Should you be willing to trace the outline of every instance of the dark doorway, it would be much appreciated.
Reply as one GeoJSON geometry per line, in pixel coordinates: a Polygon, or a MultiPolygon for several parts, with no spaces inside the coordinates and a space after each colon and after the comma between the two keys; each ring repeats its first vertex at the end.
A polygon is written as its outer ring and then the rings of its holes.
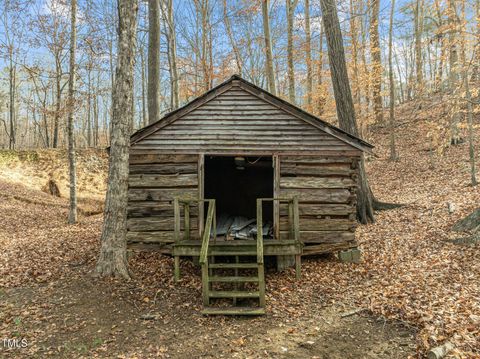
{"type": "MultiPolygon", "coordinates": [[[[217,217],[224,215],[245,217],[249,219],[256,219],[256,198],[273,198],[273,190],[274,174],[272,162],[272,157],[239,157],[211,156],[205,155],[205,164],[204,197],[208,199],[216,199],[216,207],[217,217]]],[[[273,223],[273,206],[271,202],[266,202],[263,207],[263,217],[264,223],[268,221],[273,223]]]]}

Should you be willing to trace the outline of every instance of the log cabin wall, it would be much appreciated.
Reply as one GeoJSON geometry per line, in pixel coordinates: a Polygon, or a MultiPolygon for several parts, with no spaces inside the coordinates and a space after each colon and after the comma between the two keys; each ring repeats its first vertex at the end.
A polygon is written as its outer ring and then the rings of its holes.
{"type": "MultiPolygon", "coordinates": [[[[355,194],[357,163],[365,149],[370,149],[370,145],[335,128],[254,86],[235,77],[182,108],[168,115],[160,121],[139,131],[132,136],[128,201],[128,244],[131,249],[159,249],[164,252],[170,252],[164,245],[172,242],[174,223],[172,199],[176,196],[202,198],[203,166],[201,160],[203,155],[217,155],[272,156],[275,160],[274,196],[298,196],[300,204],[300,238],[306,243],[305,254],[323,253],[354,247],[355,211],[355,194]]],[[[286,234],[286,213],[284,208],[275,208],[274,212],[279,224],[276,228],[277,237],[284,238],[286,234]]],[[[191,214],[192,233],[202,225],[202,218],[196,211],[191,214]]]]}
{"type": "MultiPolygon", "coordinates": [[[[352,157],[292,156],[280,156],[280,167],[279,196],[284,197],[299,196],[300,238],[305,245],[303,254],[320,254],[356,247],[355,237],[356,219],[356,192],[358,168],[358,158],[352,157]]],[[[288,215],[287,208],[280,207],[280,238],[288,238],[288,215]]]]}
{"type": "MultiPolygon", "coordinates": [[[[199,198],[198,161],[198,155],[190,155],[146,154],[133,148],[130,153],[128,203],[127,238],[129,249],[153,249],[168,252],[170,251],[163,248],[166,244],[173,242],[174,217],[172,199],[177,196],[199,198]]],[[[191,217],[191,226],[192,232],[197,228],[198,208],[192,208],[191,217]]]]}

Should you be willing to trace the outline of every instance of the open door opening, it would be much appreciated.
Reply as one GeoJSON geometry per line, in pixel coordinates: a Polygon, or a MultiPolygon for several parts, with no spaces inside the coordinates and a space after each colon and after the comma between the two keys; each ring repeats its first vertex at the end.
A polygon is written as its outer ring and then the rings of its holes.
{"type": "MultiPolygon", "coordinates": [[[[210,156],[206,155],[204,167],[204,198],[216,199],[217,227],[217,236],[225,236],[225,239],[247,239],[256,237],[256,198],[273,198],[274,173],[272,162],[272,157],[210,156]]],[[[263,207],[264,238],[273,238],[273,206],[272,202],[266,202],[263,207]]]]}

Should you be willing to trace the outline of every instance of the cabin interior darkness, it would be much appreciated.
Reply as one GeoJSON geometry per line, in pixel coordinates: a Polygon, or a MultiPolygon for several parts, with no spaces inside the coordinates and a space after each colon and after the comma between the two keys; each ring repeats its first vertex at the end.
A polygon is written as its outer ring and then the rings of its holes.
{"type": "MultiPolygon", "coordinates": [[[[233,216],[241,216],[249,218],[256,218],[256,198],[273,198],[273,192],[274,173],[271,157],[240,157],[209,156],[205,155],[204,199],[216,199],[216,211],[217,217],[224,213],[233,216]]],[[[263,204],[263,219],[264,223],[268,221],[273,222],[273,206],[271,201],[263,204]]]]}

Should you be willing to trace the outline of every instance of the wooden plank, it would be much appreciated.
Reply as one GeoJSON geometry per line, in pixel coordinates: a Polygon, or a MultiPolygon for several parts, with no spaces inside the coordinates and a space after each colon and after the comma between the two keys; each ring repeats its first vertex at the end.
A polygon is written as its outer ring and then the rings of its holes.
{"type": "MultiPolygon", "coordinates": [[[[302,216],[347,216],[353,213],[356,213],[356,209],[355,206],[348,204],[334,204],[312,203],[299,203],[299,215],[302,216]]],[[[288,212],[286,206],[280,204],[280,216],[287,216],[288,212]]]]}
{"type": "MultiPolygon", "coordinates": [[[[174,217],[174,208],[173,204],[169,201],[165,202],[145,201],[133,202],[135,201],[130,201],[127,207],[127,211],[129,218],[134,217],[147,217],[151,216],[164,217],[174,217]]],[[[198,207],[194,202],[194,206],[191,206],[190,210],[190,214],[192,218],[197,217],[198,213],[198,207]]]]}
{"type": "Polygon", "coordinates": [[[224,148],[212,146],[191,147],[179,148],[170,145],[166,147],[150,147],[138,149],[136,153],[169,153],[188,154],[202,152],[208,152],[208,155],[229,156],[271,156],[276,153],[287,155],[302,155],[347,156],[353,156],[352,151],[338,150],[331,150],[327,147],[323,148],[318,148],[318,146],[314,146],[306,148],[298,148],[294,146],[283,148],[274,147],[262,148],[242,147],[224,148]]]}
{"type": "Polygon", "coordinates": [[[131,141],[131,146],[137,142],[162,128],[167,126],[179,118],[185,115],[194,110],[200,106],[213,99],[232,88],[234,86],[233,82],[230,82],[211,90],[202,96],[194,100],[185,106],[165,116],[162,120],[155,123],[149,126],[143,130],[137,132],[132,136],[131,141]]]}
{"type": "Polygon", "coordinates": [[[142,242],[145,243],[159,243],[163,244],[168,243],[174,243],[174,232],[170,230],[168,231],[151,231],[147,232],[135,231],[127,231],[127,241],[130,243],[142,242]]]}
{"type": "Polygon", "coordinates": [[[301,202],[314,202],[337,203],[341,203],[345,204],[348,203],[354,199],[354,197],[350,191],[346,189],[280,189],[280,197],[294,197],[296,194],[301,202]]]}
{"type": "MultiPolygon", "coordinates": [[[[281,156],[280,160],[282,164],[287,164],[291,163],[296,164],[314,164],[312,165],[325,164],[329,165],[332,164],[343,164],[350,165],[354,160],[350,158],[338,157],[334,157],[328,158],[330,157],[306,156],[281,156]]],[[[326,134],[324,135],[326,136],[332,137],[326,134]]]]}
{"type": "MultiPolygon", "coordinates": [[[[206,136],[222,136],[239,135],[246,136],[251,129],[257,128],[253,126],[242,129],[219,126],[204,129],[196,127],[194,128],[186,128],[182,126],[173,126],[173,125],[159,132],[153,134],[148,138],[152,139],[161,138],[167,136],[182,136],[186,135],[193,136],[197,136],[201,135],[206,136]]],[[[297,136],[301,138],[308,137],[318,138],[324,140],[332,140],[330,136],[320,133],[312,133],[301,127],[290,127],[283,129],[274,127],[270,125],[268,126],[264,126],[255,133],[256,136],[265,137],[271,137],[287,135],[290,136],[297,136]]],[[[329,163],[336,163],[330,158],[329,163]]],[[[185,156],[188,160],[191,156],[185,156]]],[[[173,156],[167,155],[164,157],[171,157],[173,156]]],[[[193,162],[185,160],[184,162],[193,162]]],[[[289,163],[286,160],[285,163],[289,163]]]]}
{"type": "MultiPolygon", "coordinates": [[[[197,165],[193,163],[180,163],[176,164],[154,164],[130,165],[129,169],[130,175],[135,174],[189,174],[187,173],[193,174],[197,172],[197,165]]],[[[158,149],[155,150],[158,152],[158,149]]]]}
{"type": "Polygon", "coordinates": [[[342,177],[282,177],[280,180],[280,187],[283,188],[348,188],[356,186],[356,182],[352,178],[346,177],[340,178],[342,177]]]}
{"type": "Polygon", "coordinates": [[[177,197],[188,199],[194,199],[198,198],[198,189],[188,189],[190,188],[180,189],[175,188],[171,189],[128,189],[128,201],[170,201],[177,197]]]}
{"type": "MultiPolygon", "coordinates": [[[[144,218],[131,218],[127,219],[127,229],[134,232],[153,231],[167,231],[175,229],[175,217],[146,217],[144,218]]],[[[196,223],[192,223],[192,228],[195,229],[197,228],[196,223]]],[[[181,229],[185,229],[183,220],[181,223],[181,229]]]]}
{"type": "Polygon", "coordinates": [[[356,247],[357,246],[356,242],[346,242],[342,243],[328,243],[317,245],[309,246],[305,246],[303,250],[303,255],[315,255],[320,254],[331,253],[336,252],[341,250],[345,250],[356,247]]]}
{"type": "Polygon", "coordinates": [[[165,146],[169,145],[176,146],[189,146],[193,148],[204,145],[233,147],[246,146],[259,147],[274,146],[278,147],[297,146],[304,149],[307,145],[320,147],[321,148],[326,147],[325,150],[346,150],[348,147],[335,141],[320,141],[316,138],[304,139],[306,138],[291,139],[287,137],[283,140],[279,140],[278,138],[263,138],[260,144],[257,138],[242,139],[237,136],[228,137],[218,136],[209,137],[197,136],[199,137],[177,138],[148,138],[136,144],[137,148],[144,148],[149,145],[152,146],[165,146]]]}
{"type": "MultiPolygon", "coordinates": [[[[305,217],[300,217],[299,222],[300,228],[301,230],[310,231],[353,231],[356,227],[356,221],[348,219],[321,219],[305,217]]],[[[280,230],[283,231],[291,230],[289,225],[289,221],[287,217],[280,217],[280,230]]]]}
{"type": "Polygon", "coordinates": [[[322,145],[336,145],[341,143],[335,140],[327,139],[323,136],[319,136],[313,133],[307,134],[301,132],[297,134],[293,133],[272,132],[274,133],[261,132],[253,134],[249,131],[240,131],[237,129],[228,134],[220,134],[216,131],[205,131],[193,133],[189,131],[182,131],[183,133],[165,131],[161,133],[153,135],[141,142],[142,144],[151,143],[155,143],[155,141],[177,141],[206,140],[210,140],[229,141],[234,140],[249,141],[254,143],[258,143],[259,139],[279,142],[278,136],[285,136],[286,141],[322,141],[322,145]]]}
{"type": "Polygon", "coordinates": [[[197,174],[182,174],[177,173],[173,174],[129,174],[129,188],[146,188],[179,187],[194,187],[198,185],[198,181],[197,174]]]}
{"type": "Polygon", "coordinates": [[[281,164],[281,172],[282,176],[292,175],[303,176],[319,176],[317,177],[326,176],[342,176],[349,177],[353,176],[357,172],[346,166],[315,166],[303,165],[281,164]]]}
{"type": "Polygon", "coordinates": [[[170,163],[196,163],[197,159],[195,155],[187,155],[165,154],[154,154],[142,155],[130,154],[129,161],[130,164],[147,164],[170,163]]]}
{"type": "MultiPolygon", "coordinates": [[[[354,241],[355,239],[355,233],[348,231],[335,231],[337,230],[329,231],[311,231],[303,230],[300,226],[300,234],[301,242],[306,243],[340,243],[354,241]]],[[[289,232],[285,230],[280,232],[280,239],[291,239],[289,232]]]]}

